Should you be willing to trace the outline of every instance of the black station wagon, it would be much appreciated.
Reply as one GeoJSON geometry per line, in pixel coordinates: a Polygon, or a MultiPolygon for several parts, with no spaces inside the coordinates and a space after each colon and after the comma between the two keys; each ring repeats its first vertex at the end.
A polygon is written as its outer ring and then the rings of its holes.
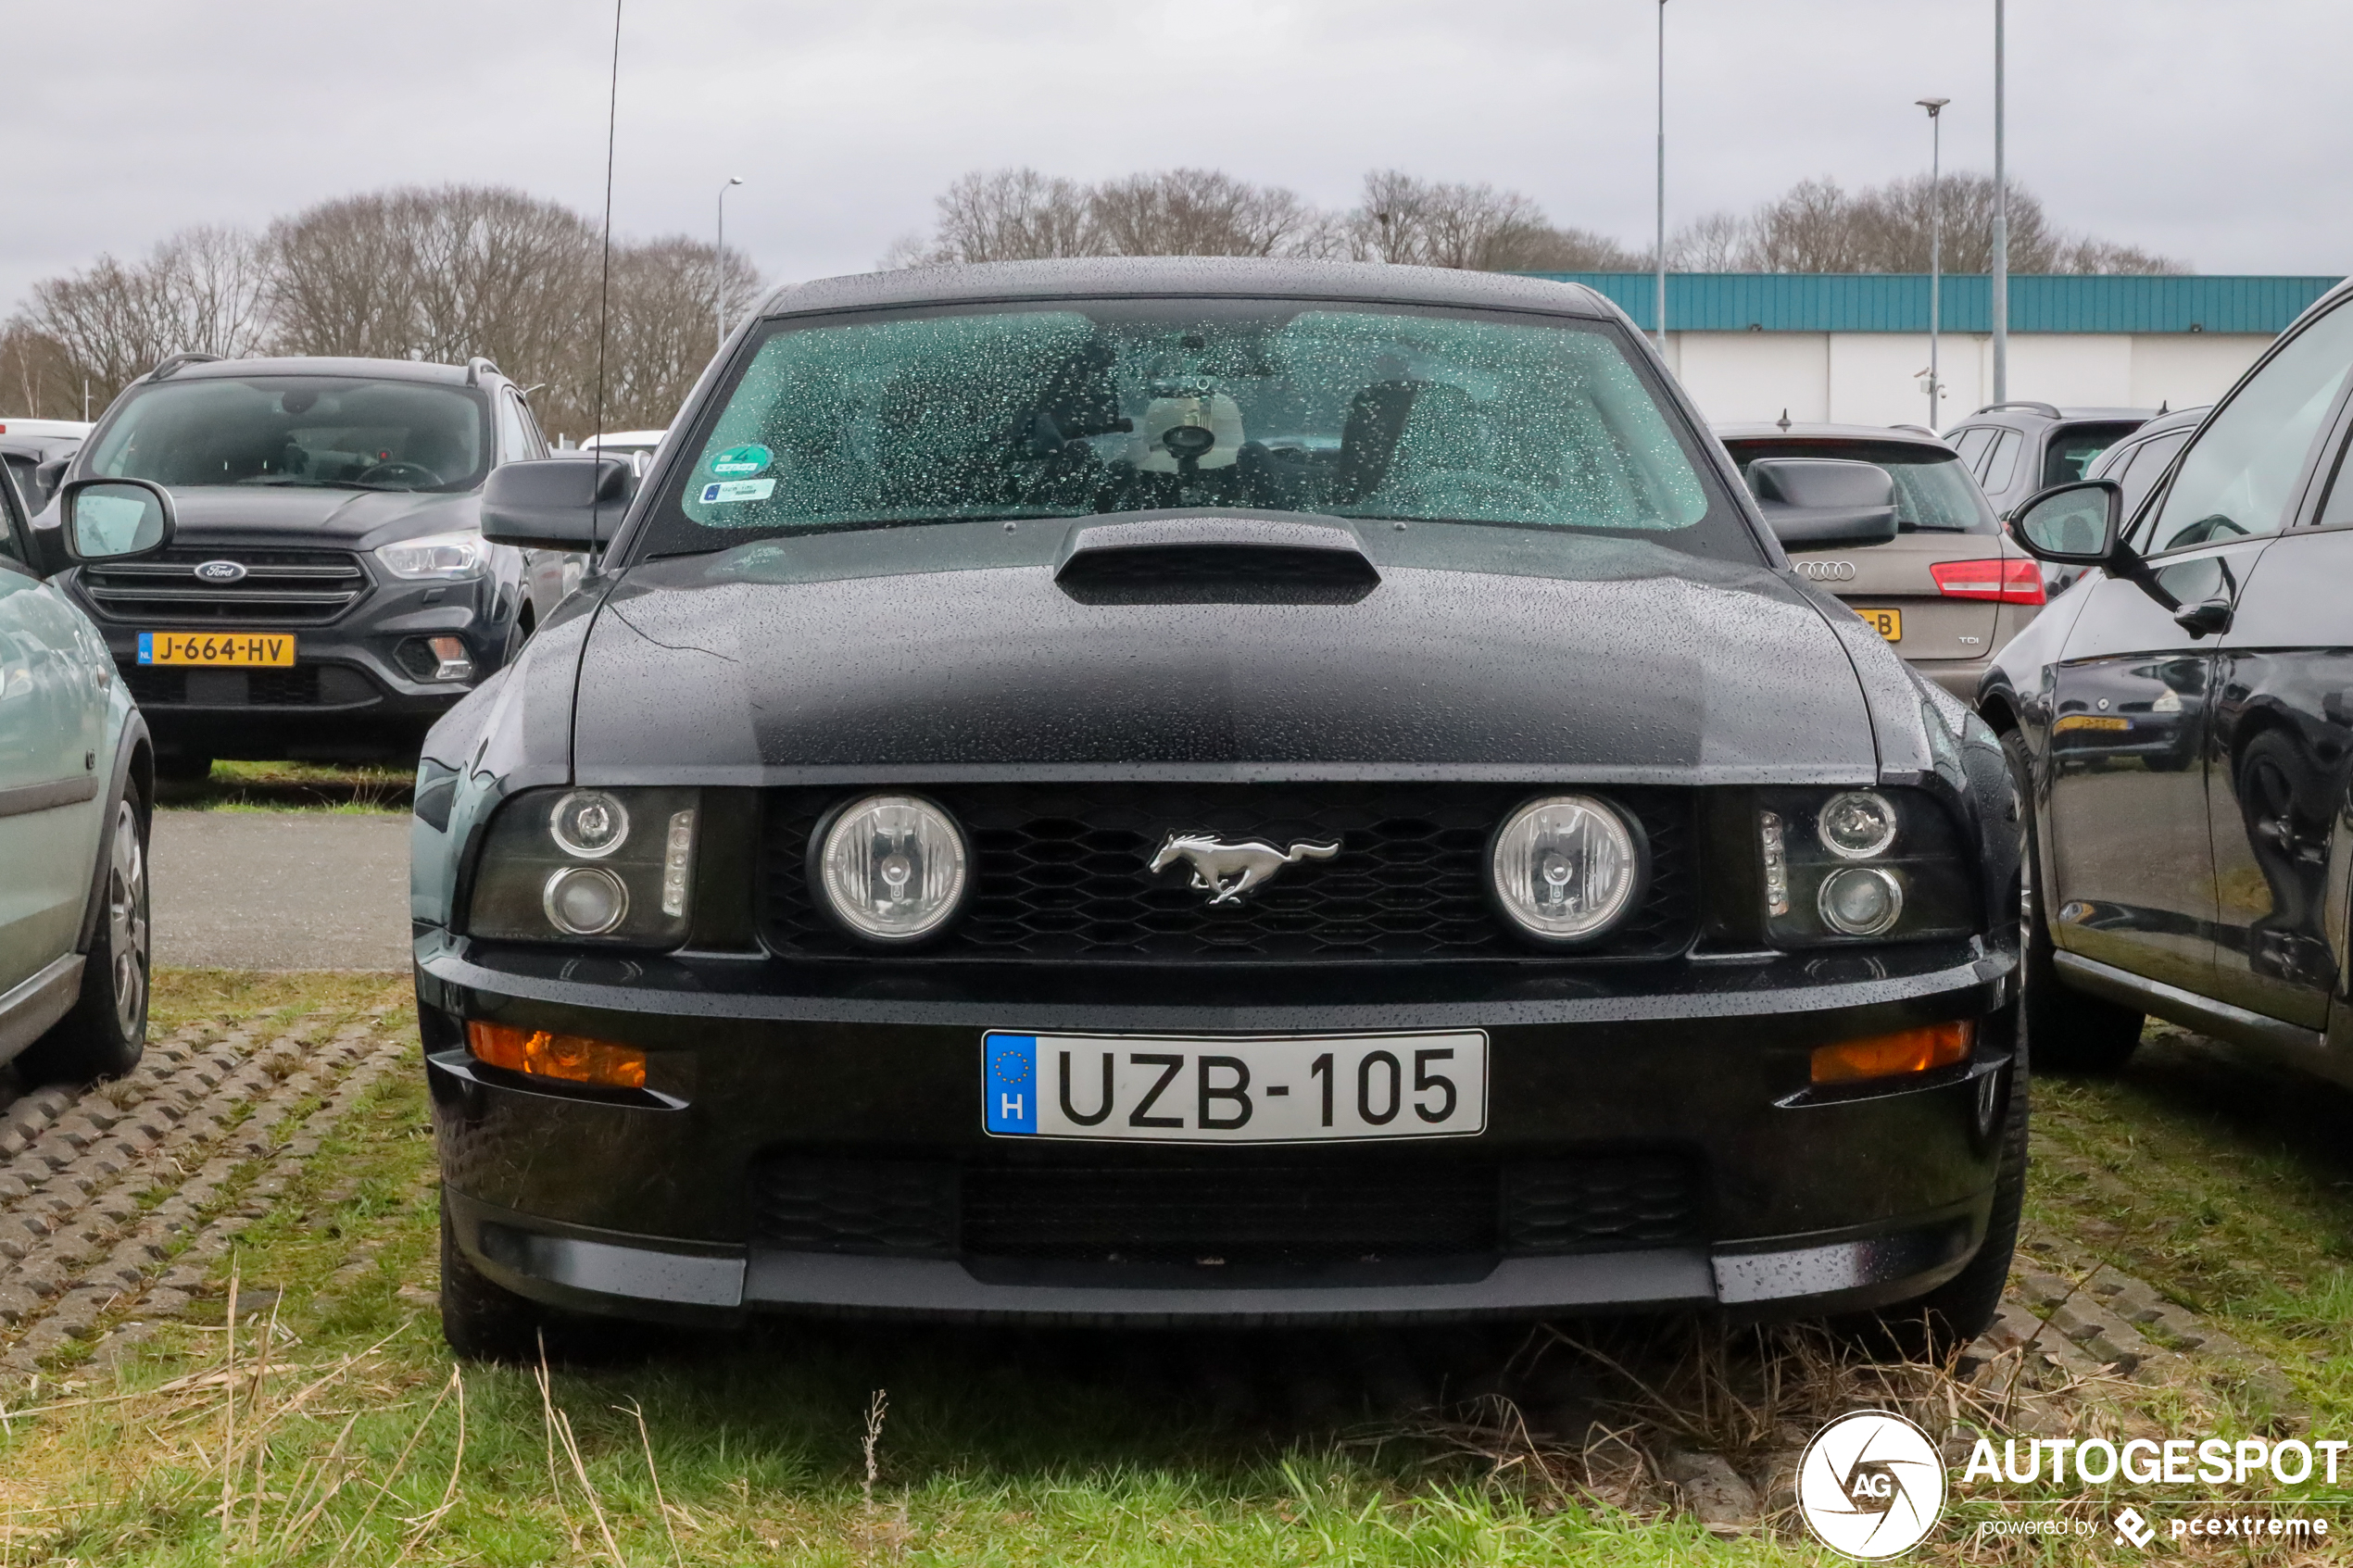
{"type": "Polygon", "coordinates": [[[2012,1255],[2025,1164],[2025,1043],[2018,1035],[2018,809],[1993,734],[1786,561],[1774,532],[1816,544],[1893,534],[1885,472],[1788,459],[1772,524],[1624,315],[1579,286],[1459,272],[1307,263],[1147,260],[1004,265],[841,278],[780,290],[729,340],[638,484],[622,463],[514,463],[490,477],[484,532],[520,546],[601,550],[598,566],[520,656],[432,732],[418,776],[414,960],[444,1185],[443,1320],[461,1352],[506,1357],[608,1317],[724,1323],[763,1310],[1163,1326],[1541,1316],[1659,1308],[1894,1319],[1967,1336],[1989,1320],[2012,1255]]]}

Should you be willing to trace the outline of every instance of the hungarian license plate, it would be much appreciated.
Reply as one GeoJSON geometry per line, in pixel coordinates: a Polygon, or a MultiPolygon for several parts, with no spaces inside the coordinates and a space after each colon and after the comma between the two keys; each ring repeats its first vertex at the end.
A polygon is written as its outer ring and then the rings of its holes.
{"type": "Polygon", "coordinates": [[[984,1039],[984,1126],[992,1135],[1129,1141],[1262,1143],[1473,1135],[1486,1127],[1488,1038],[1483,1030],[1371,1035],[1180,1037],[988,1033],[984,1039]]]}
{"type": "Polygon", "coordinates": [[[1899,608],[1871,608],[1856,607],[1856,612],[1889,642],[1900,642],[1902,634],[1902,617],[1899,608]]]}
{"type": "Polygon", "coordinates": [[[180,665],[278,667],[296,664],[296,637],[290,633],[188,633],[143,632],[138,633],[137,662],[142,665],[180,665]]]}

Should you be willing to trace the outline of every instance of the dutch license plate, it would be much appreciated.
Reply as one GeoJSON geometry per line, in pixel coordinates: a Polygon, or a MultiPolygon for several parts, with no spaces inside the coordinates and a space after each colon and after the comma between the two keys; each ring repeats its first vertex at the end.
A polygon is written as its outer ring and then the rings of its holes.
{"type": "Polygon", "coordinates": [[[1258,1143],[1473,1135],[1485,1130],[1488,1039],[1483,1030],[1424,1034],[1333,1036],[1175,1037],[988,1033],[984,1039],[984,1126],[991,1135],[1131,1141],[1258,1143]]]}
{"type": "Polygon", "coordinates": [[[1894,608],[1870,608],[1856,607],[1856,612],[1889,642],[1901,641],[1902,632],[1901,611],[1894,608]]]}
{"type": "Polygon", "coordinates": [[[190,633],[139,632],[136,661],[142,665],[182,665],[284,667],[296,663],[296,637],[290,633],[190,633]]]}

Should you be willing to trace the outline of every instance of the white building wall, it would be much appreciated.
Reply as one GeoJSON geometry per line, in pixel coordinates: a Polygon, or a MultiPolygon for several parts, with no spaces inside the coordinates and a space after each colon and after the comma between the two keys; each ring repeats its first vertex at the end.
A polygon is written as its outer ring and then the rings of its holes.
{"type": "MultiPolygon", "coordinates": [[[[1712,423],[1775,420],[1786,410],[1792,420],[1884,425],[1925,422],[1929,409],[1919,383],[1930,363],[1927,333],[1732,332],[1669,333],[1667,362],[1712,423]]],[[[2070,406],[2175,408],[2211,402],[2230,386],[2272,340],[2262,334],[2011,333],[2008,388],[2011,397],[2070,406]]],[[[1935,428],[1944,430],[1991,399],[1991,336],[1951,333],[1941,338],[1940,354],[1944,387],[1935,428]]]]}

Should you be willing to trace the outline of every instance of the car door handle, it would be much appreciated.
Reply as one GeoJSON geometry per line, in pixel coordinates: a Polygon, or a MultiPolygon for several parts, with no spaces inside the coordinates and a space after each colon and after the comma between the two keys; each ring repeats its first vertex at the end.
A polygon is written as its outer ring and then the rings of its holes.
{"type": "Polygon", "coordinates": [[[2194,637],[2227,632],[2232,624],[2233,608],[2232,600],[2216,596],[2183,608],[2172,617],[2178,624],[2194,637]]]}

